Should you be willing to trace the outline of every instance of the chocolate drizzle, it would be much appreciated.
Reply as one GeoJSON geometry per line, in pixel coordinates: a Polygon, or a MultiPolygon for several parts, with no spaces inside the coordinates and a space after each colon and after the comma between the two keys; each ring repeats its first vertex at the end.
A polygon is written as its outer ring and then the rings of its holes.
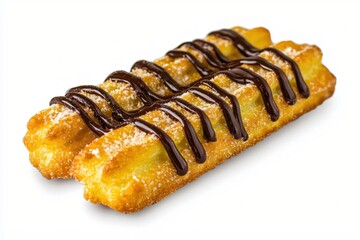
{"type": "Polygon", "coordinates": [[[183,90],[182,86],[177,83],[163,68],[158,65],[154,63],[143,60],[139,60],[141,61],[137,61],[131,68],[131,72],[132,71],[137,68],[139,68],[144,69],[153,74],[164,83],[166,87],[168,87],[171,91],[175,93],[183,90]]]}
{"type": "Polygon", "coordinates": [[[208,69],[204,66],[191,54],[189,52],[177,50],[173,50],[166,53],[166,55],[174,58],[187,58],[192,64],[196,69],[201,76],[204,77],[214,72],[208,69]]]}
{"type": "Polygon", "coordinates": [[[130,121],[125,121],[124,124],[129,124],[133,125],[143,131],[147,133],[153,134],[159,138],[167,152],[169,157],[172,162],[173,165],[177,171],[177,174],[182,176],[186,174],[188,170],[188,166],[187,163],[177,148],[175,144],[171,138],[160,128],[146,121],[139,118],[135,118],[137,119],[133,119],[130,121]]]}
{"type": "Polygon", "coordinates": [[[174,97],[176,98],[171,99],[176,103],[176,104],[188,111],[194,114],[197,114],[200,119],[202,127],[203,127],[203,136],[205,140],[209,142],[213,142],[216,141],[216,135],[210,120],[204,111],[188,102],[183,99],[174,97]]]}
{"type": "Polygon", "coordinates": [[[260,50],[251,45],[245,38],[238,34],[234,31],[227,29],[221,29],[223,30],[214,31],[208,34],[210,35],[214,35],[218,37],[227,39],[231,41],[241,54],[247,57],[259,55],[261,52],[268,51],[273,53],[286,62],[289,63],[293,71],[300,94],[305,98],[309,97],[310,92],[303,78],[300,70],[298,66],[295,61],[287,56],[279,50],[274,48],[267,48],[260,50]]]}
{"type": "Polygon", "coordinates": [[[179,122],[183,127],[184,132],[197,162],[202,164],[206,159],[206,152],[191,123],[183,114],[169,105],[170,101],[188,112],[198,115],[201,123],[204,140],[210,142],[216,141],[216,134],[209,118],[203,110],[178,97],[185,92],[190,93],[208,103],[218,105],[223,113],[228,129],[235,139],[248,140],[248,135],[242,122],[240,105],[236,97],[210,80],[218,75],[225,75],[231,80],[239,84],[254,84],[260,92],[266,109],[272,121],[276,121],[280,115],[279,110],[273,98],[272,92],[266,80],[249,69],[240,66],[244,64],[251,65],[257,65],[268,71],[272,71],[277,75],[284,98],[289,105],[295,104],[296,96],[290,85],[287,77],[283,71],[275,65],[258,56],[262,51],[270,51],[289,64],[293,71],[300,94],[304,97],[309,97],[309,90],[295,61],[288,57],[280,51],[274,48],[257,49],[248,42],[242,36],[231,30],[225,29],[211,32],[211,35],[230,40],[245,58],[234,60],[227,59],[214,44],[198,39],[191,42],[184,42],[174,50],[169,51],[166,55],[172,58],[186,58],[194,67],[202,78],[187,86],[182,86],[177,82],[160,65],[143,60],[137,61],[130,70],[143,69],[157,77],[174,95],[169,97],[161,96],[151,90],[140,77],[124,71],[115,71],[104,80],[130,84],[145,106],[134,111],[127,111],[121,107],[109,93],[99,87],[87,85],[69,89],[64,97],[54,97],[49,104],[61,104],[78,113],[90,129],[95,133],[100,136],[112,130],[128,124],[133,125],[141,130],[154,135],[161,141],[171,161],[179,175],[185,175],[188,170],[188,165],[171,138],[164,130],[138,117],[154,110],[161,111],[173,120],[179,122]],[[82,93],[97,95],[107,102],[112,112],[112,118],[107,117],[93,101],[82,93]],[[205,66],[190,53],[179,49],[183,46],[190,48],[200,53],[209,65],[217,70],[210,69],[205,66]],[[93,114],[93,118],[84,109],[89,109],[93,114]],[[229,99],[230,105],[224,99],[229,99]]]}

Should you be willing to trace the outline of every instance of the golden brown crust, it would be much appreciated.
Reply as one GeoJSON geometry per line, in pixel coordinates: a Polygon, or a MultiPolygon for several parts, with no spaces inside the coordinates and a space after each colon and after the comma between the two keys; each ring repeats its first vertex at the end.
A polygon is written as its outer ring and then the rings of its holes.
{"type": "MultiPolygon", "coordinates": [[[[92,142],[97,136],[92,132],[88,128],[79,116],[72,111],[62,106],[55,104],[32,117],[29,121],[28,126],[28,131],[24,138],[24,143],[29,150],[31,163],[41,172],[43,176],[50,179],[55,178],[71,178],[69,171],[73,159],[83,147],[92,142]]],[[[163,67],[179,83],[185,85],[190,84],[201,77],[186,58],[174,59],[164,56],[154,62],[163,67]]],[[[110,81],[98,85],[107,91],[114,97],[118,104],[126,110],[135,110],[142,106],[142,103],[131,87],[123,83],[116,83],[110,81]]],[[[239,27],[235,27],[234,30],[241,34],[250,42],[258,48],[263,48],[271,45],[271,39],[268,30],[264,28],[256,28],[249,30],[239,27]]],[[[156,93],[164,95],[169,95],[173,94],[153,75],[143,70],[136,69],[132,72],[140,77],[156,93]]],[[[212,36],[205,38],[219,47],[223,54],[231,59],[242,57],[229,41],[212,36]]],[[[104,113],[109,117],[111,112],[109,107],[106,102],[91,95],[86,95],[96,102],[104,113]]],[[[183,46],[181,50],[190,51],[201,62],[207,66],[207,63],[201,54],[183,46]]]]}
{"type": "MultiPolygon", "coordinates": [[[[130,125],[115,130],[95,140],[87,146],[76,156],[72,166],[71,172],[76,179],[84,184],[84,197],[92,202],[103,204],[121,212],[129,213],[138,211],[149,205],[157,202],[186,184],[192,181],[232,156],[255,144],[284,125],[316,107],[333,94],[335,88],[336,78],[321,62],[322,53],[317,46],[301,45],[288,41],[274,45],[298,63],[311,94],[307,99],[301,98],[297,91],[294,77],[289,66],[271,53],[267,52],[261,53],[262,57],[279,66],[287,75],[297,95],[298,102],[291,107],[284,101],[276,75],[256,67],[246,66],[264,77],[270,86],[281,114],[277,121],[272,122],[264,107],[260,94],[254,85],[245,86],[232,83],[225,75],[219,75],[211,80],[236,96],[239,101],[244,124],[249,136],[248,141],[235,140],[227,128],[222,113],[217,105],[207,104],[190,94],[183,94],[183,98],[202,108],[208,115],[214,127],[217,137],[217,142],[206,142],[201,138],[207,154],[206,162],[202,164],[196,163],[180,124],[172,120],[157,110],[148,113],[141,118],[165,130],[174,141],[189,165],[189,172],[184,176],[178,176],[170,161],[160,141],[152,135],[143,132],[130,125]]],[[[189,119],[200,137],[201,127],[199,119],[194,115],[177,108],[189,119]]]]}

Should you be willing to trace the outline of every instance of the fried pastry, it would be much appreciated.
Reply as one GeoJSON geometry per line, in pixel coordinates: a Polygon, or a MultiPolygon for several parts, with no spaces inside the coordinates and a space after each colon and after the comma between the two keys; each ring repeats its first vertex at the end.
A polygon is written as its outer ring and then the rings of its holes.
{"type": "MultiPolygon", "coordinates": [[[[78,154],[80,150],[99,136],[112,130],[115,121],[111,115],[115,112],[124,114],[141,109],[150,105],[155,101],[167,99],[182,91],[202,77],[210,75],[222,69],[232,67],[234,60],[241,59],[246,53],[239,52],[234,44],[227,38],[214,33],[209,35],[203,40],[198,39],[191,42],[186,42],[153,63],[141,60],[134,64],[131,74],[123,71],[117,71],[109,75],[104,83],[97,86],[82,86],[70,89],[64,97],[58,97],[51,100],[52,105],[31,118],[28,124],[28,132],[24,138],[24,142],[30,153],[30,162],[47,178],[71,178],[69,170],[74,157],[78,154]],[[90,110],[96,108],[95,112],[90,110]]],[[[246,39],[250,43],[260,49],[267,47],[271,44],[270,33],[264,28],[256,28],[249,30],[236,26],[233,31],[246,39]]]]}
{"type": "Polygon", "coordinates": [[[196,40],[182,44],[154,63],[139,61],[133,65],[131,74],[123,71],[113,72],[101,86],[81,86],[70,89],[65,96],[52,98],[51,102],[52,106],[36,115],[29,121],[27,134],[24,141],[30,152],[30,159],[43,175],[49,178],[61,177],[66,178],[72,176],[84,184],[84,197],[94,203],[100,203],[121,212],[132,213],[157,202],[176,190],[210,170],[232,156],[255,144],[284,125],[316,107],[333,94],[336,81],[335,76],[321,63],[322,53],[318,47],[306,44],[299,45],[286,40],[272,46],[267,29],[257,28],[266,35],[256,46],[244,34],[250,32],[240,28],[212,31],[205,40],[196,40]]]}
{"type": "MultiPolygon", "coordinates": [[[[89,201],[102,204],[121,212],[128,213],[136,212],[160,200],[218,165],[227,159],[252,146],[286,124],[316,107],[332,95],[335,89],[336,77],[321,63],[322,53],[318,47],[305,44],[299,45],[289,41],[281,42],[263,50],[258,50],[233,30],[221,30],[212,33],[212,35],[229,40],[245,58],[234,61],[224,60],[217,68],[221,70],[205,76],[168,99],[160,100],[137,111],[129,112],[114,111],[112,125],[97,125],[102,130],[113,129],[83,148],[74,160],[71,169],[71,174],[84,185],[84,196],[89,201]]],[[[84,114],[83,119],[87,121],[84,114]]]]}

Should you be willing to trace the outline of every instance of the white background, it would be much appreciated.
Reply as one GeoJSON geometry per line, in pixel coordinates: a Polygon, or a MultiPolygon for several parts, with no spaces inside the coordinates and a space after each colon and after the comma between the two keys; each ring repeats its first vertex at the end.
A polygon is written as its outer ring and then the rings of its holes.
{"type": "Polygon", "coordinates": [[[9,239],[166,239],[199,238],[248,239],[360,239],[360,193],[359,120],[359,49],[359,4],[344,1],[316,3],[312,1],[300,1],[296,4],[274,1],[245,3],[226,1],[207,1],[201,4],[180,0],[175,4],[135,1],[140,5],[108,2],[101,4],[92,1],[71,3],[67,1],[55,4],[38,1],[31,3],[6,1],[1,4],[1,116],[1,207],[0,238],[9,239]],[[236,25],[248,27],[264,26],[270,29],[274,42],[290,39],[300,43],[311,43],[320,46],[324,54],[324,62],[338,79],[335,95],[320,107],[287,126],[254,147],[237,156],[155,205],[133,215],[125,215],[85,201],[82,197],[82,185],[72,180],[45,180],[28,162],[28,153],[22,143],[28,119],[36,112],[48,106],[48,102],[54,95],[61,95],[70,87],[83,84],[98,84],[113,70],[121,69],[128,70],[137,59],[153,60],[184,41],[205,36],[209,31],[236,25]]]}

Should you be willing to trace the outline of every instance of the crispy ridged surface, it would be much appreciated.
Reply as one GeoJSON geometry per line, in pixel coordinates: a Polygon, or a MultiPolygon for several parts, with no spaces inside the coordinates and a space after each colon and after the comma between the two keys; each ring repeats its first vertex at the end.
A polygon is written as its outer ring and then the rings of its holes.
{"type": "Polygon", "coordinates": [[[211,80],[215,83],[236,96],[240,103],[243,121],[250,138],[246,141],[235,140],[228,130],[222,113],[218,105],[206,103],[189,93],[182,94],[182,98],[203,109],[209,117],[215,129],[217,138],[217,142],[205,142],[202,137],[201,126],[199,118],[173,105],[172,106],[183,113],[190,120],[203,144],[207,154],[207,158],[204,164],[196,163],[193,154],[185,137],[181,124],[172,120],[160,111],[156,110],[148,113],[141,118],[163,129],[174,141],[189,165],[189,172],[183,176],[179,176],[171,163],[163,146],[159,140],[151,134],[147,134],[130,125],[115,130],[95,140],[87,146],[76,156],[72,166],[71,172],[76,179],[84,184],[84,197],[94,203],[100,203],[121,212],[130,213],[140,210],[147,206],[157,202],[173,192],[221,163],[232,156],[255,144],[284,125],[316,107],[333,94],[335,86],[335,78],[321,62],[322,54],[318,47],[309,45],[298,45],[288,41],[273,45],[297,62],[311,93],[309,98],[305,99],[298,94],[294,77],[289,66],[271,53],[264,51],[260,56],[281,67],[288,77],[297,95],[297,103],[291,107],[284,101],[276,75],[256,67],[248,67],[265,78],[273,91],[274,98],[280,111],[280,118],[273,123],[265,109],[259,90],[253,85],[242,85],[234,83],[224,75],[218,75],[211,80]]]}
{"type": "MultiPolygon", "coordinates": [[[[24,142],[30,153],[30,161],[41,173],[45,178],[70,178],[69,169],[74,158],[82,148],[98,137],[86,125],[78,114],[58,104],[55,104],[50,107],[42,111],[31,118],[28,123],[28,131],[24,138],[24,142]]],[[[155,61],[155,63],[161,66],[178,82],[183,85],[187,85],[200,78],[200,76],[190,62],[184,58],[175,59],[165,56],[155,61]]],[[[109,92],[114,98],[119,105],[128,111],[135,110],[143,106],[142,102],[133,89],[127,84],[108,81],[99,85],[103,89],[109,92]]],[[[243,36],[251,43],[260,49],[269,46],[271,43],[270,35],[267,29],[263,28],[256,28],[249,30],[239,27],[235,27],[234,30],[243,36]]],[[[135,69],[132,73],[140,77],[149,86],[151,90],[163,96],[167,96],[173,94],[154,75],[140,69],[135,69]]],[[[235,48],[229,41],[213,36],[208,36],[204,40],[214,43],[221,51],[224,55],[230,59],[236,59],[242,57],[235,48]]],[[[100,108],[107,116],[111,116],[111,110],[105,101],[93,95],[83,94],[94,100],[100,108]]],[[[192,53],[200,62],[209,67],[203,56],[199,53],[183,46],[181,49],[192,53]]]]}

